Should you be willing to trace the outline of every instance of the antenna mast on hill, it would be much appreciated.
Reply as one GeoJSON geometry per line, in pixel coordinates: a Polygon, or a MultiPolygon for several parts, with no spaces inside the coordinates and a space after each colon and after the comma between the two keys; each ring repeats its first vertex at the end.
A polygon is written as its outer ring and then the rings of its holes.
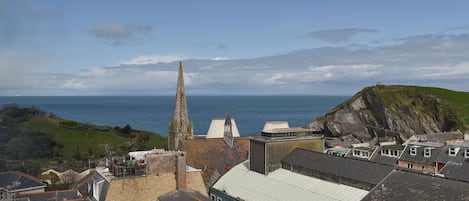
{"type": "Polygon", "coordinates": [[[377,74],[377,79],[376,83],[377,87],[379,85],[383,85],[383,84],[380,80],[379,74],[378,76],[377,74]]]}

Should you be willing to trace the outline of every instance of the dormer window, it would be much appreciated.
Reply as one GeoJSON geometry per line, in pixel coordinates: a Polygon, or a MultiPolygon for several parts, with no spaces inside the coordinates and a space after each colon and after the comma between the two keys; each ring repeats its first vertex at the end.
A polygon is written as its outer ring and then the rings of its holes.
{"type": "Polygon", "coordinates": [[[398,152],[397,150],[383,149],[381,151],[381,155],[392,157],[398,157],[398,152]]]}
{"type": "Polygon", "coordinates": [[[458,152],[459,148],[455,147],[450,147],[448,152],[449,156],[456,156],[457,152],[458,152]]]}
{"type": "Polygon", "coordinates": [[[465,153],[464,156],[465,158],[469,158],[469,149],[465,149],[465,153]]]}
{"type": "Polygon", "coordinates": [[[431,152],[432,148],[430,147],[426,147],[424,150],[424,157],[431,157],[431,152]]]}
{"type": "Polygon", "coordinates": [[[417,152],[417,147],[413,146],[411,147],[410,148],[410,155],[411,155],[415,156],[417,152]]]}
{"type": "Polygon", "coordinates": [[[364,150],[360,150],[354,149],[352,153],[354,155],[352,156],[363,158],[368,158],[369,156],[369,151],[364,150]]]}

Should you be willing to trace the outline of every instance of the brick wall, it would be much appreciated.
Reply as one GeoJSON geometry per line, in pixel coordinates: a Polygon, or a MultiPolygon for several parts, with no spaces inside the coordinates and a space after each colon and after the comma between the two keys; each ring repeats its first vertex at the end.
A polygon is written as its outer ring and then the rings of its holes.
{"type": "Polygon", "coordinates": [[[174,173],[176,168],[176,158],[174,154],[148,154],[146,157],[147,166],[146,167],[146,171],[147,175],[153,175],[165,173],[174,173]]]}

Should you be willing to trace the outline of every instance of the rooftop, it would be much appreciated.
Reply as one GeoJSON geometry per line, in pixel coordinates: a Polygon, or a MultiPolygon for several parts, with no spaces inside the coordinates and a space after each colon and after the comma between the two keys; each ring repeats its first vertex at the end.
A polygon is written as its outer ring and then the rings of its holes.
{"type": "Polygon", "coordinates": [[[0,173],[0,188],[13,192],[17,191],[21,191],[23,189],[30,189],[45,188],[46,184],[42,183],[42,181],[32,176],[19,171],[12,171],[10,172],[6,172],[0,173]]]}
{"type": "Polygon", "coordinates": [[[393,166],[366,161],[349,158],[335,156],[302,149],[296,149],[282,159],[282,163],[284,163],[310,170],[318,172],[325,173],[339,177],[345,178],[370,184],[377,184],[390,172],[395,168],[393,166]]]}
{"type": "Polygon", "coordinates": [[[348,200],[361,200],[368,192],[368,191],[340,184],[326,181],[292,172],[281,168],[274,171],[267,176],[248,170],[249,160],[235,166],[218,180],[213,187],[220,191],[224,191],[229,195],[233,197],[238,197],[245,200],[282,200],[294,200],[298,201],[305,200],[348,200]]]}
{"type": "Polygon", "coordinates": [[[422,143],[418,143],[408,144],[402,152],[402,153],[399,158],[399,160],[413,162],[424,164],[434,165],[435,162],[441,150],[444,148],[442,143],[429,143],[431,142],[422,143]],[[430,156],[426,157],[425,155],[424,157],[424,152],[425,148],[431,148],[430,151],[430,156]],[[416,148],[416,152],[414,156],[410,154],[410,149],[412,148],[416,148]],[[436,146],[432,146],[432,144],[438,145],[436,146]]]}
{"type": "Polygon", "coordinates": [[[178,190],[172,191],[162,195],[163,196],[158,197],[157,201],[204,201],[210,201],[210,200],[199,192],[193,190],[187,189],[182,189],[178,190]]]}
{"type": "Polygon", "coordinates": [[[440,174],[444,175],[445,178],[449,178],[451,179],[458,180],[462,181],[469,182],[469,167],[468,163],[462,162],[458,162],[448,161],[440,171],[440,174]]]}
{"type": "Polygon", "coordinates": [[[463,182],[416,173],[409,172],[398,170],[394,170],[367,195],[363,200],[366,201],[385,201],[418,200],[469,200],[469,195],[467,189],[469,189],[469,183],[463,182]]]}
{"type": "Polygon", "coordinates": [[[87,198],[82,198],[82,195],[76,190],[60,190],[58,191],[53,191],[34,193],[20,194],[16,195],[18,201],[25,199],[29,201],[39,201],[58,200],[60,201],[64,200],[77,201],[85,201],[86,199],[87,198]]]}
{"type": "Polygon", "coordinates": [[[303,140],[320,139],[324,137],[318,135],[314,135],[312,136],[307,136],[299,137],[295,136],[287,137],[277,137],[273,138],[262,136],[256,136],[249,138],[252,140],[254,140],[264,142],[270,142],[287,141],[299,141],[303,140]]]}
{"type": "Polygon", "coordinates": [[[218,178],[235,165],[247,159],[249,150],[249,137],[238,137],[232,139],[234,140],[233,147],[231,147],[225,143],[223,138],[208,138],[187,140],[182,148],[186,153],[187,164],[191,166],[202,170],[202,176],[206,185],[209,186],[213,184],[218,178]]]}

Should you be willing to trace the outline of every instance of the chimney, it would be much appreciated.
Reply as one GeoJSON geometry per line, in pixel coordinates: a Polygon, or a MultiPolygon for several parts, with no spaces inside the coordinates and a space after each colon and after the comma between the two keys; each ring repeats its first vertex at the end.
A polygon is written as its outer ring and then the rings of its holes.
{"type": "Polygon", "coordinates": [[[185,153],[183,152],[181,153],[176,154],[176,188],[179,189],[186,188],[186,162],[185,153]]]}

